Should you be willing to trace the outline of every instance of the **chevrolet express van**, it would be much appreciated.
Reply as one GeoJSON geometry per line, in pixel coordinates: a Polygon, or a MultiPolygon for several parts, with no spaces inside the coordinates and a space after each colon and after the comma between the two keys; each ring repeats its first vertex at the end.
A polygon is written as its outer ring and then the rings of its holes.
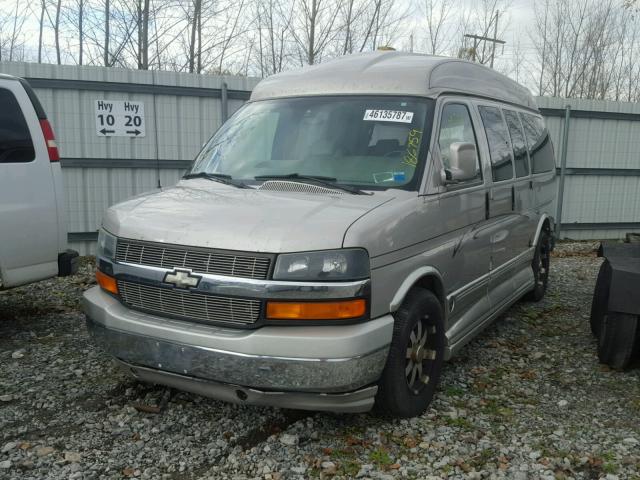
{"type": "Polygon", "coordinates": [[[56,276],[72,275],[77,269],[77,252],[67,249],[67,231],[62,176],[58,150],[50,123],[38,99],[28,83],[22,79],[0,73],[0,290],[18,286],[56,276]]]}
{"type": "Polygon", "coordinates": [[[205,145],[189,171],[175,187],[131,199],[109,209],[104,216],[97,255],[99,285],[84,293],[88,328],[95,340],[141,381],[162,384],[227,401],[303,409],[354,412],[368,411],[374,404],[385,413],[404,417],[418,415],[430,404],[445,361],[523,295],[539,301],[546,292],[554,223],[549,214],[556,193],[554,152],[542,118],[529,92],[503,75],[480,65],[455,59],[394,52],[358,54],[266,78],[254,89],[249,102],[231,117],[205,145]]]}

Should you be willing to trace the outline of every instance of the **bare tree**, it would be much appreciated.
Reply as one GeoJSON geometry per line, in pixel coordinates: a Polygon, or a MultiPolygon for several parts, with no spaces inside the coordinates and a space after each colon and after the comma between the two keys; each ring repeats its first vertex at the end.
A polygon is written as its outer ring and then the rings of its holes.
{"type": "Polygon", "coordinates": [[[61,16],[63,25],[62,34],[67,43],[66,55],[68,59],[82,66],[85,62],[85,36],[87,15],[91,13],[90,8],[89,0],[72,0],[71,2],[67,1],[62,7],[61,16]],[[77,48],[77,57],[73,53],[77,48]],[[77,44],[74,38],[77,38],[77,44]]]}
{"type": "Polygon", "coordinates": [[[7,10],[7,12],[0,12],[0,61],[4,60],[8,56],[12,56],[11,52],[15,43],[14,36],[14,28],[15,16],[14,9],[12,9],[10,14],[7,10]]]}
{"type": "Polygon", "coordinates": [[[104,39],[103,56],[104,66],[110,66],[109,54],[110,34],[110,14],[111,16],[110,7],[110,0],[105,0],[104,11],[104,27],[105,31],[104,35],[104,39]]]}
{"type": "Polygon", "coordinates": [[[338,19],[337,28],[338,32],[333,46],[328,49],[332,56],[365,51],[392,44],[397,39],[397,35],[404,22],[409,16],[410,8],[408,4],[394,0],[356,0],[348,9],[343,7],[343,12],[338,19]],[[344,45],[342,49],[337,48],[340,44],[344,45]]]}
{"type": "Polygon", "coordinates": [[[84,10],[85,4],[84,0],[78,0],[78,23],[79,57],[78,61],[79,65],[83,65],[83,56],[84,34],[83,26],[84,14],[84,10]]]}
{"type": "MultiPolygon", "coordinates": [[[[538,11],[536,11],[536,19],[538,30],[536,31],[541,32],[541,37],[537,41],[539,46],[541,62],[539,70],[538,87],[538,91],[541,95],[543,91],[543,82],[547,56],[546,57],[547,43],[548,16],[549,14],[549,0],[544,0],[543,15],[540,15],[538,11]]],[[[533,9],[539,8],[539,4],[535,4],[533,9]]]]}
{"type": "Polygon", "coordinates": [[[355,0],[347,0],[343,2],[340,2],[339,7],[344,19],[344,23],[342,27],[344,35],[342,51],[343,55],[353,51],[353,35],[354,25],[361,13],[356,8],[357,6],[355,0]]]}
{"type": "MultiPolygon", "coordinates": [[[[244,19],[244,10],[245,0],[240,0],[237,6],[237,10],[233,9],[229,9],[226,11],[230,13],[228,20],[223,23],[224,27],[222,29],[222,41],[220,47],[220,51],[218,63],[218,72],[224,72],[224,62],[231,49],[240,35],[242,35],[246,30],[246,24],[241,21],[244,19]]],[[[245,46],[240,46],[241,51],[245,46]]]]}
{"type": "Polygon", "coordinates": [[[291,58],[291,46],[288,40],[291,36],[293,10],[290,3],[282,0],[267,0],[255,3],[257,36],[254,56],[257,58],[258,70],[262,76],[279,73],[287,66],[291,58]]]}
{"type": "Polygon", "coordinates": [[[300,62],[302,64],[306,63],[310,65],[322,59],[323,54],[330,43],[337,36],[336,20],[337,16],[335,15],[338,5],[337,0],[296,0],[294,7],[296,12],[295,17],[295,26],[292,30],[292,34],[298,45],[300,62]]]}
{"type": "Polygon", "coordinates": [[[452,29],[448,22],[451,18],[454,10],[454,4],[452,0],[424,0],[424,10],[427,32],[427,53],[434,55],[438,55],[443,53],[449,49],[452,41],[451,35],[452,29]]]}
{"type": "Polygon", "coordinates": [[[42,57],[43,39],[44,23],[44,19],[46,8],[46,0],[40,0],[40,6],[39,29],[38,53],[38,63],[42,63],[42,57]]]}
{"type": "Polygon", "coordinates": [[[137,19],[138,51],[137,49],[138,57],[138,69],[147,70],[149,66],[148,54],[149,52],[149,38],[148,34],[149,30],[149,18],[150,0],[137,0],[137,19]]]}
{"type": "Polygon", "coordinates": [[[8,38],[4,39],[7,45],[8,55],[8,60],[11,61],[16,60],[23,45],[22,32],[26,19],[26,8],[24,5],[21,10],[21,2],[17,0],[13,9],[13,16],[6,22],[8,27],[9,33],[8,38]]]}
{"type": "Polygon", "coordinates": [[[546,32],[544,39],[534,34],[537,56],[537,63],[541,65],[538,84],[540,93],[566,97],[607,98],[634,100],[638,96],[637,63],[639,21],[635,16],[629,15],[623,4],[616,0],[581,0],[568,4],[559,0],[548,0],[543,15],[541,11],[536,12],[538,32],[546,32]]]}
{"type": "Polygon", "coordinates": [[[55,6],[55,19],[53,23],[54,36],[55,42],[55,47],[57,64],[61,64],[60,36],[60,21],[62,4],[62,0],[57,0],[55,6]]]}
{"type": "MultiPolygon", "coordinates": [[[[191,36],[189,54],[189,72],[193,73],[195,68],[196,61],[195,60],[197,51],[196,50],[196,41],[200,39],[199,33],[201,33],[201,5],[202,7],[201,0],[194,0],[193,5],[193,14],[191,20],[191,36]]],[[[199,66],[198,72],[199,74],[200,67],[199,66]]],[[[198,62],[200,65],[200,60],[198,62]]]]}
{"type": "Polygon", "coordinates": [[[234,73],[266,76],[304,64],[314,64],[339,55],[373,50],[383,46],[408,46],[411,33],[411,47],[432,54],[458,54],[486,64],[497,58],[496,68],[517,80],[533,86],[542,94],[640,101],[640,17],[636,14],[639,3],[622,0],[536,0],[532,33],[533,54],[521,45],[519,31],[510,41],[507,55],[501,56],[489,41],[464,41],[463,32],[489,37],[502,36],[509,24],[509,0],[482,0],[464,7],[454,0],[419,0],[418,10],[410,11],[411,2],[399,0],[33,0],[0,0],[5,8],[0,13],[0,59],[25,59],[146,69],[165,69],[198,73],[234,73]],[[419,24],[414,21],[416,11],[420,12],[419,24]],[[495,16],[499,9],[499,24],[495,16]]]}

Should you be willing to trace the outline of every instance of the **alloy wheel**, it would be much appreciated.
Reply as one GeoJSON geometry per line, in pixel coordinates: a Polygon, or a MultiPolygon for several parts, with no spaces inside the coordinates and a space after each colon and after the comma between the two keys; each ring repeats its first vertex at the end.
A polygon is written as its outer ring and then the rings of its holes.
{"type": "Polygon", "coordinates": [[[412,330],[409,337],[409,342],[406,351],[406,360],[405,375],[408,387],[414,394],[418,394],[430,381],[432,377],[432,372],[437,355],[436,334],[436,326],[429,324],[429,317],[425,316],[418,321],[412,330]]]}

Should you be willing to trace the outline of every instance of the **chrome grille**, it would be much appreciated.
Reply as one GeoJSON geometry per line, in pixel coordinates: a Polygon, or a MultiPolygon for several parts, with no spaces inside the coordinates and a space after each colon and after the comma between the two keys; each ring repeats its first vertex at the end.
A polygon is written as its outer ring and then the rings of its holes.
{"type": "Polygon", "coordinates": [[[120,238],[117,243],[116,254],[116,261],[121,262],[171,269],[178,267],[190,269],[194,272],[255,279],[267,279],[271,260],[267,257],[260,257],[242,253],[222,252],[211,250],[198,250],[174,245],[168,246],[156,243],[135,241],[120,238]]]}
{"type": "Polygon", "coordinates": [[[260,311],[260,300],[216,296],[181,290],[164,288],[133,283],[121,280],[117,282],[120,295],[125,304],[131,307],[145,310],[160,315],[165,315],[183,318],[188,320],[209,323],[245,324],[252,324],[257,321],[260,311]]]}

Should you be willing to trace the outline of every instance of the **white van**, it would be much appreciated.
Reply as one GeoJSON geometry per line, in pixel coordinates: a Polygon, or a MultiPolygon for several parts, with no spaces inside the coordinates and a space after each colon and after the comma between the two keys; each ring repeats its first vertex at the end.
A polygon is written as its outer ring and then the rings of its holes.
{"type": "Polygon", "coordinates": [[[67,249],[67,236],[62,177],[59,155],[52,129],[42,107],[33,91],[24,79],[0,74],[0,157],[0,289],[10,288],[55,276],[68,276],[77,270],[77,252],[67,249]]]}

